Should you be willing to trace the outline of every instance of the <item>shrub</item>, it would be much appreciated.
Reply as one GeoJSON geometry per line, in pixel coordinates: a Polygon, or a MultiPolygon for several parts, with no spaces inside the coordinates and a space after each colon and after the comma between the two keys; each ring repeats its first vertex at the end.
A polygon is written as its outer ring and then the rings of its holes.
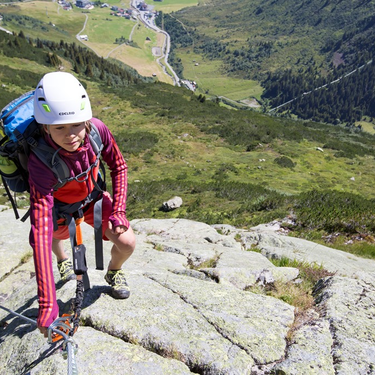
{"type": "Polygon", "coordinates": [[[156,145],[158,141],[158,137],[156,134],[149,132],[145,132],[135,132],[131,133],[125,132],[119,132],[116,137],[118,145],[124,153],[137,155],[144,151],[149,150],[155,145],[156,145]]]}
{"type": "Polygon", "coordinates": [[[328,190],[324,191],[313,190],[299,195],[294,206],[298,225],[307,228],[318,230],[323,230],[329,233],[337,232],[352,233],[360,233],[366,231],[373,232],[375,228],[375,202],[355,194],[328,190]]]}
{"type": "Polygon", "coordinates": [[[274,161],[275,163],[284,168],[288,168],[292,169],[297,165],[292,160],[285,156],[283,156],[276,158],[274,161]]]}

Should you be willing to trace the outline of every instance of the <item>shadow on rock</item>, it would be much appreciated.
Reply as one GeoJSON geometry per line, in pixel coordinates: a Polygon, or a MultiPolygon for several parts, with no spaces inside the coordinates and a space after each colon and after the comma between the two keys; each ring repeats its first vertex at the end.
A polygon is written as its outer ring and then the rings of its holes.
{"type": "Polygon", "coordinates": [[[20,375],[31,375],[31,370],[35,368],[36,366],[47,358],[55,354],[57,350],[60,350],[62,346],[62,342],[57,342],[59,343],[51,344],[45,351],[40,354],[39,358],[27,365],[27,366],[22,372],[20,375]]]}
{"type": "Polygon", "coordinates": [[[82,308],[84,308],[88,307],[92,305],[99,299],[102,294],[106,294],[111,295],[111,288],[108,286],[93,286],[91,289],[87,290],[84,294],[84,298],[82,308]]]}

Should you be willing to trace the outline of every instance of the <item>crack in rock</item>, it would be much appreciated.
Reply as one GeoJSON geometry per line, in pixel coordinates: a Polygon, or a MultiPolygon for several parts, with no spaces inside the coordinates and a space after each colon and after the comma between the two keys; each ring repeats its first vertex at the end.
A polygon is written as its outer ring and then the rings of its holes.
{"type": "Polygon", "coordinates": [[[248,355],[252,357],[256,364],[256,360],[252,356],[248,349],[245,347],[243,347],[237,343],[233,342],[231,338],[224,334],[224,333],[220,328],[219,326],[209,321],[205,315],[199,308],[199,307],[188,301],[182,294],[163,284],[154,278],[150,275],[145,274],[144,276],[157,283],[168,290],[175,294],[185,303],[193,307],[204,319],[207,323],[211,326],[225,339],[229,341],[232,345],[237,347],[245,351],[248,355]]]}

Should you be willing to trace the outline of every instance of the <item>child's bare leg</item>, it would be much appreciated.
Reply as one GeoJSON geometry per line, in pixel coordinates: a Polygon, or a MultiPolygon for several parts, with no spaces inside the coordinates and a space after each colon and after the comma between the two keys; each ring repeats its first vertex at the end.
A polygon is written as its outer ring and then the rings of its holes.
{"type": "Polygon", "coordinates": [[[57,239],[53,239],[52,244],[52,250],[56,257],[58,262],[67,258],[68,258],[68,256],[65,252],[64,247],[64,241],[62,240],[57,239]]]}
{"type": "Polygon", "coordinates": [[[136,242],[135,236],[133,230],[129,227],[126,232],[119,234],[115,234],[109,229],[106,230],[105,234],[113,243],[111,251],[111,259],[108,266],[108,270],[105,279],[112,289],[112,294],[114,298],[125,299],[130,296],[130,290],[125,278],[124,273],[121,268],[124,262],[130,257],[134,250],[136,242]]]}
{"type": "Polygon", "coordinates": [[[107,237],[113,244],[111,251],[111,259],[108,266],[108,270],[120,270],[123,264],[132,254],[135,248],[136,241],[134,233],[130,226],[127,231],[121,234],[115,234],[111,232],[108,228],[105,233],[107,237]]]}
{"type": "Polygon", "coordinates": [[[57,259],[58,264],[57,265],[60,275],[62,281],[67,281],[76,279],[75,272],[74,274],[73,266],[70,260],[63,262],[62,261],[67,259],[69,258],[64,249],[64,242],[63,240],[53,239],[52,244],[52,250],[55,255],[57,259]]]}

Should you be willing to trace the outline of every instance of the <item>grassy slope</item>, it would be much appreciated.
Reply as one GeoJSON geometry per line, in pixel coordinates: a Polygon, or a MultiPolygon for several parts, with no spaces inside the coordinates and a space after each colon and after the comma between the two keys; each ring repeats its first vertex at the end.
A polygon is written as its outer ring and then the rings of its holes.
{"type": "Polygon", "coordinates": [[[164,0],[160,2],[158,1],[151,2],[153,3],[149,5],[152,5],[156,11],[162,11],[165,13],[169,13],[178,11],[187,7],[197,6],[202,1],[192,0],[164,0]]]}
{"type": "MultiPolygon", "coordinates": [[[[228,198],[204,187],[202,183],[212,184],[238,181],[245,184],[251,190],[250,184],[260,185],[289,196],[313,189],[332,189],[343,192],[354,193],[367,198],[375,198],[375,194],[372,187],[374,178],[373,156],[353,157],[335,157],[336,151],[327,147],[322,153],[315,148],[323,146],[328,139],[333,138],[354,140],[356,136],[334,127],[323,127],[315,132],[323,135],[311,140],[303,137],[298,141],[280,137],[271,137],[250,152],[246,152],[246,145],[252,143],[256,137],[243,135],[244,141],[237,143],[209,130],[230,124],[255,124],[260,129],[270,124],[276,128],[295,128],[303,134],[305,123],[282,119],[276,119],[256,113],[228,110],[209,103],[200,103],[192,93],[184,89],[162,84],[142,85],[123,89],[117,93],[103,88],[87,80],[88,89],[94,110],[94,114],[105,121],[115,134],[129,164],[129,205],[128,212],[130,217],[188,217],[211,222],[224,222],[251,225],[269,219],[282,218],[286,212],[284,207],[280,212],[267,210],[256,212],[240,211],[248,198],[228,198]],[[169,213],[158,211],[161,203],[177,194],[183,197],[184,204],[183,209],[169,213]],[[157,135],[157,142],[135,149],[134,142],[129,143],[128,139],[140,139],[142,135],[157,135]],[[295,168],[285,168],[275,163],[275,158],[286,156],[295,163],[295,168]]],[[[10,59],[2,57],[0,65],[29,72],[37,77],[50,70],[44,66],[21,59],[10,59]]],[[[5,88],[11,93],[20,93],[35,87],[32,85],[19,87],[8,80],[5,88]]],[[[67,71],[72,68],[69,63],[63,62],[67,71]]],[[[0,77],[2,82],[9,77],[0,77]]]]}
{"type": "Polygon", "coordinates": [[[217,60],[209,60],[191,51],[191,49],[187,49],[186,51],[179,51],[178,55],[183,62],[184,68],[184,77],[197,83],[198,87],[197,92],[215,96],[224,96],[236,101],[244,100],[253,97],[259,100],[263,90],[258,83],[252,80],[245,80],[229,76],[222,73],[221,62],[217,60]]]}
{"type": "MultiPolygon", "coordinates": [[[[183,172],[193,179],[195,174],[202,173],[206,179],[214,179],[215,174],[222,164],[232,164],[237,172],[228,172],[231,180],[242,182],[250,181],[266,185],[271,188],[285,193],[292,194],[311,188],[327,187],[375,198],[372,184],[375,177],[373,166],[373,157],[367,156],[354,159],[334,158],[335,150],[326,149],[323,153],[315,149],[323,146],[325,142],[312,142],[305,140],[298,143],[286,140],[280,141],[276,140],[262,146],[251,152],[246,152],[246,145],[232,146],[216,135],[212,135],[202,132],[196,124],[191,122],[188,114],[190,105],[194,111],[194,105],[190,104],[192,94],[186,90],[169,86],[161,86],[164,93],[159,103],[153,99],[159,95],[160,87],[148,86],[123,91],[124,97],[120,98],[113,94],[105,95],[91,83],[90,92],[95,115],[103,119],[115,132],[125,129],[129,132],[147,131],[157,134],[159,138],[154,154],[149,163],[144,163],[143,154],[130,156],[130,181],[139,180],[150,180],[168,177],[174,178],[183,172]],[[168,117],[163,114],[163,107],[172,102],[173,95],[182,95],[187,99],[185,112],[176,107],[168,117]],[[282,154],[290,158],[297,164],[293,170],[278,167],[273,161],[282,154]],[[137,97],[145,98],[149,97],[147,108],[137,106],[137,97]],[[176,115],[180,112],[181,116],[176,115]]],[[[25,60],[3,58],[0,65],[11,65],[15,69],[25,69],[25,60]]],[[[27,64],[28,71],[43,74],[49,69],[35,63],[27,64]]],[[[231,118],[233,110],[222,110],[220,116],[231,118]]],[[[34,87],[15,88],[9,87],[20,92],[34,87]]],[[[244,115],[252,119],[255,114],[250,112],[244,115]]],[[[199,123],[199,115],[193,122],[199,123]]],[[[270,117],[257,114],[262,118],[270,117]]],[[[271,121],[281,121],[276,119],[271,121]]]]}
{"type": "MultiPolygon", "coordinates": [[[[200,128],[200,116],[204,117],[209,112],[197,113],[199,109],[190,93],[183,89],[152,85],[123,91],[123,100],[111,96],[101,97],[97,115],[120,131],[125,127],[127,132],[147,131],[158,135],[159,141],[155,147],[153,156],[145,164],[143,152],[138,155],[131,155],[130,180],[149,181],[168,177],[175,178],[177,174],[185,173],[192,180],[196,174],[203,174],[205,179],[215,179],[215,173],[224,164],[232,164],[235,168],[235,172],[228,171],[231,180],[242,182],[256,182],[285,193],[292,194],[312,188],[332,188],[342,191],[356,193],[375,198],[375,193],[372,188],[372,182],[375,176],[375,172],[372,168],[373,156],[365,156],[352,159],[334,157],[336,150],[326,149],[322,152],[316,149],[323,146],[324,142],[303,140],[299,142],[288,140],[273,140],[256,148],[251,152],[246,152],[246,144],[233,146],[217,135],[204,133],[200,128]],[[290,157],[297,165],[291,170],[283,168],[274,163],[274,159],[282,155],[290,157]],[[185,97],[185,109],[173,107],[166,109],[174,97],[181,96],[185,97]],[[195,111],[197,116],[189,116],[189,111],[195,111]],[[142,103],[137,99],[142,97],[142,103]],[[159,100],[154,98],[160,95],[159,100]]],[[[267,116],[249,112],[240,117],[234,116],[235,121],[247,118],[255,122],[268,121],[277,123],[278,119],[272,119],[267,116]]],[[[233,110],[216,109],[217,116],[229,118],[233,116],[233,110]]],[[[296,122],[302,127],[304,122],[296,122]]],[[[280,126],[287,126],[288,121],[280,126]]],[[[215,117],[210,120],[215,123],[215,117]]]]}
{"type": "Polygon", "coordinates": [[[0,25],[18,34],[22,29],[26,37],[45,39],[58,42],[62,39],[65,41],[70,43],[76,41],[75,36],[80,31],[85,20],[85,15],[80,12],[75,11],[71,12],[64,11],[54,2],[48,2],[37,1],[8,6],[2,6],[0,9],[2,14],[24,15],[42,22],[44,27],[25,21],[22,25],[16,22],[3,23],[0,25]],[[51,25],[53,23],[55,27],[51,25]]]}

